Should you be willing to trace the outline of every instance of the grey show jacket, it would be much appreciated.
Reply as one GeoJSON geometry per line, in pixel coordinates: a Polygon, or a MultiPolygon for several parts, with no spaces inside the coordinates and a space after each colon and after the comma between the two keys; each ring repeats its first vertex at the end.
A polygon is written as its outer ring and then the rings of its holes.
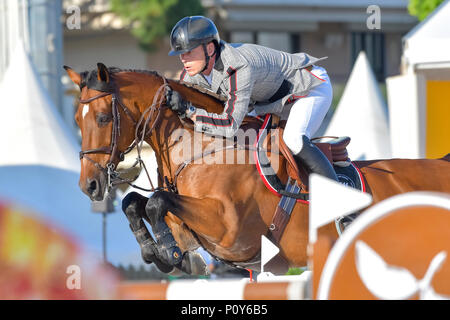
{"type": "Polygon", "coordinates": [[[262,115],[268,113],[281,114],[283,108],[286,103],[307,95],[310,89],[322,83],[322,80],[310,73],[306,68],[326,58],[316,58],[304,53],[291,54],[254,44],[231,44],[221,41],[221,49],[212,71],[212,81],[211,86],[201,73],[191,77],[184,69],[180,77],[180,80],[202,86],[214,92],[223,94],[228,97],[222,114],[209,113],[203,109],[197,108],[196,115],[195,130],[213,135],[219,135],[232,138],[240,126],[251,105],[253,105],[257,114],[262,115]]]}

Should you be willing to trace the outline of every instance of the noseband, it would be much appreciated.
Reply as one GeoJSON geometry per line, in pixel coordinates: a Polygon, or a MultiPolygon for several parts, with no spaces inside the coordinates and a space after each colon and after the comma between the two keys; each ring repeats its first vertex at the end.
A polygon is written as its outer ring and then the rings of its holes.
{"type": "Polygon", "coordinates": [[[86,99],[80,99],[79,103],[86,104],[98,99],[111,95],[112,97],[112,114],[113,118],[111,138],[111,142],[110,146],[80,151],[79,154],[80,160],[84,158],[93,163],[95,167],[106,174],[108,180],[107,191],[109,191],[114,185],[124,183],[129,183],[137,179],[137,176],[131,179],[122,179],[120,176],[121,172],[116,171],[113,161],[116,155],[118,156],[119,162],[124,160],[125,155],[129,153],[134,147],[138,146],[138,157],[134,165],[125,171],[129,171],[139,164],[145,168],[153,190],[155,190],[140,155],[143,141],[153,130],[160,115],[161,105],[163,99],[166,95],[161,95],[161,91],[168,86],[167,80],[163,77],[164,83],[156,92],[152,105],[143,112],[139,121],[135,120],[130,110],[122,103],[117,88],[110,92],[103,92],[93,97],[86,99]],[[135,138],[133,142],[125,151],[121,152],[118,148],[118,138],[120,135],[120,114],[119,105],[135,126],[135,138]],[[104,167],[98,162],[87,156],[89,154],[109,154],[110,158],[104,167]],[[156,109],[156,105],[159,105],[157,117],[149,131],[146,133],[146,128],[156,109]],[[139,129],[142,123],[144,123],[141,137],[139,137],[139,129]],[[145,116],[150,112],[149,117],[144,121],[145,116]]]}

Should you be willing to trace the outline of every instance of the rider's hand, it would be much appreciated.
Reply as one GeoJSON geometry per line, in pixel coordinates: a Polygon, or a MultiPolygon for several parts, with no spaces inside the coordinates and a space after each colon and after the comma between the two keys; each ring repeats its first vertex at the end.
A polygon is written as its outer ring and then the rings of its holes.
{"type": "Polygon", "coordinates": [[[252,111],[247,114],[247,116],[256,117],[258,116],[255,109],[252,110],[252,111]]]}
{"type": "Polygon", "coordinates": [[[171,89],[167,90],[166,91],[166,103],[169,108],[174,111],[180,116],[184,117],[186,114],[186,110],[191,106],[190,102],[186,101],[182,97],[178,92],[171,89]]]}

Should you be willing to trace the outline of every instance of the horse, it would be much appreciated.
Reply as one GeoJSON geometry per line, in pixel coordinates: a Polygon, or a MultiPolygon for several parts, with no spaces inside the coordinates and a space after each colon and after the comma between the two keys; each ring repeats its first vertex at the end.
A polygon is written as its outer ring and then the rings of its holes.
{"type": "MultiPolygon", "coordinates": [[[[183,119],[165,105],[165,89],[177,90],[183,97],[197,107],[216,113],[223,113],[223,102],[219,96],[203,92],[180,81],[168,79],[153,71],[108,68],[99,62],[96,69],[79,73],[64,65],[71,80],[80,87],[80,102],[74,118],[81,130],[82,140],[80,156],[81,166],[79,185],[82,191],[93,200],[101,200],[115,182],[119,183],[115,169],[128,151],[146,141],[154,151],[158,166],[158,185],[149,199],[133,191],[122,201],[122,208],[130,223],[130,227],[140,245],[143,260],[148,263],[154,262],[163,273],[178,270],[193,274],[206,273],[204,266],[195,262],[195,250],[201,246],[214,257],[232,265],[259,271],[261,235],[267,235],[279,198],[268,190],[262,181],[254,164],[214,163],[179,160],[179,144],[198,135],[189,119],[183,119]],[[144,221],[151,225],[155,238],[149,233],[144,221]]],[[[450,174],[449,155],[441,159],[387,159],[352,162],[360,171],[374,204],[394,195],[411,191],[424,190],[450,192],[450,174]]],[[[281,255],[290,267],[307,266],[308,228],[308,203],[297,202],[278,245],[281,255]]],[[[222,146],[218,152],[236,159],[242,155],[250,158],[251,148],[240,148],[222,146]]],[[[339,235],[333,222],[318,229],[319,234],[336,240],[339,235]]],[[[251,128],[260,122],[251,117],[246,117],[242,126],[251,128]]],[[[212,157],[214,152],[202,152],[204,158],[212,157]]],[[[202,141],[200,151],[207,145],[202,141]]]]}

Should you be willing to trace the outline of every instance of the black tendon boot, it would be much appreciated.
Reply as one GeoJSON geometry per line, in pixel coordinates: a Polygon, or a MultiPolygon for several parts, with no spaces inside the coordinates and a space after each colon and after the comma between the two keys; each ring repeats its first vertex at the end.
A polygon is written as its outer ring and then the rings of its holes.
{"type": "MultiPolygon", "coordinates": [[[[334,181],[339,182],[338,178],[334,169],[329,161],[323,153],[317,146],[313,144],[307,136],[302,135],[303,146],[300,152],[294,155],[294,159],[295,159],[298,165],[302,165],[307,168],[310,173],[314,173],[319,174],[334,181]]],[[[340,234],[354,219],[354,215],[352,213],[351,215],[340,217],[336,219],[337,228],[340,234]]]]}
{"type": "Polygon", "coordinates": [[[165,222],[164,220],[159,220],[153,227],[154,234],[158,245],[158,250],[160,253],[169,264],[173,266],[177,265],[182,262],[183,256],[181,251],[178,246],[176,241],[173,236],[171,230],[165,222]]]}
{"type": "Polygon", "coordinates": [[[133,224],[130,224],[130,227],[138,242],[141,248],[141,254],[144,261],[149,264],[153,262],[158,268],[161,272],[168,273],[172,271],[174,267],[163,262],[153,239],[147,228],[142,220],[140,220],[138,229],[134,230],[133,224]]]}
{"type": "Polygon", "coordinates": [[[173,271],[173,267],[162,262],[155,243],[144,222],[142,219],[143,209],[145,205],[147,198],[146,198],[134,192],[127,195],[122,202],[122,208],[130,224],[129,225],[141,249],[142,259],[148,264],[155,263],[159,270],[166,273],[173,271]]]}
{"type": "Polygon", "coordinates": [[[142,258],[147,264],[152,263],[155,258],[155,255],[153,247],[154,246],[152,237],[141,219],[137,224],[129,224],[131,230],[135,236],[136,239],[141,248],[141,252],[142,258]]]}

